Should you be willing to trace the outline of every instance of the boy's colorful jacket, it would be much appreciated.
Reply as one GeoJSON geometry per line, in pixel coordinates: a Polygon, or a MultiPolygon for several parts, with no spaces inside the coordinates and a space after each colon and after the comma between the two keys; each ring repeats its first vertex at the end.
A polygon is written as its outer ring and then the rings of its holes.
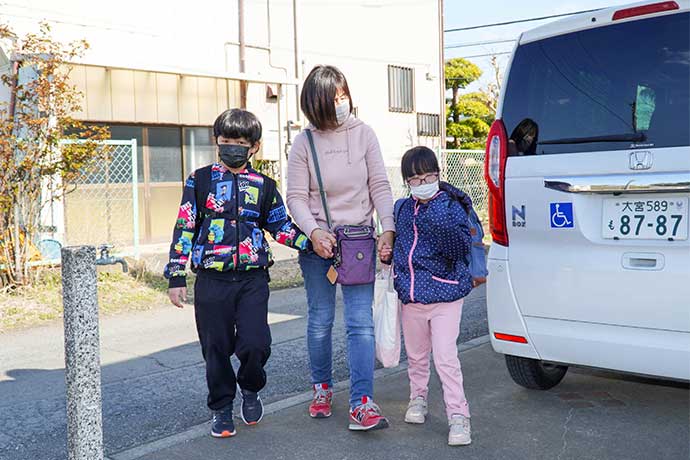
{"type": "Polygon", "coordinates": [[[472,279],[469,271],[468,260],[471,249],[471,236],[468,215],[465,209],[471,207],[471,200],[465,193],[443,182],[440,190],[428,203],[422,203],[414,198],[408,198],[402,204],[396,222],[396,239],[394,247],[394,286],[402,303],[417,303],[428,304],[454,301],[466,296],[472,290],[472,279]]]}
{"type": "Polygon", "coordinates": [[[185,267],[191,256],[192,269],[214,270],[219,272],[265,268],[272,264],[272,252],[262,230],[266,230],[280,243],[299,250],[306,250],[309,246],[308,237],[289,219],[281,196],[276,190],[271,200],[270,212],[264,219],[264,228],[260,228],[260,211],[264,196],[264,176],[250,167],[235,175],[220,163],[204,167],[211,169],[201,174],[203,168],[193,172],[186,181],[171,244],[169,260],[163,273],[169,280],[169,287],[186,287],[185,267]],[[196,197],[199,191],[208,191],[207,196],[200,198],[205,201],[204,209],[197,209],[196,197]],[[203,183],[204,177],[210,179],[210,183],[203,183]]]}

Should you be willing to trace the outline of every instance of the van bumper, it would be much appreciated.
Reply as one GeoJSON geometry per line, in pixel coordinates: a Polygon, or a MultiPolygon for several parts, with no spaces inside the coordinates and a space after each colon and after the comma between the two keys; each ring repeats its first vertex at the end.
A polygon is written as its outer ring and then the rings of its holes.
{"type": "MultiPolygon", "coordinates": [[[[514,295],[510,279],[509,266],[507,260],[491,258],[491,253],[487,263],[489,272],[487,283],[487,312],[490,337],[493,349],[499,353],[535,359],[541,359],[533,345],[523,318],[514,295]],[[527,343],[521,343],[497,339],[496,334],[504,334],[526,338],[527,343]]],[[[497,249],[493,247],[493,253],[497,249]]]]}

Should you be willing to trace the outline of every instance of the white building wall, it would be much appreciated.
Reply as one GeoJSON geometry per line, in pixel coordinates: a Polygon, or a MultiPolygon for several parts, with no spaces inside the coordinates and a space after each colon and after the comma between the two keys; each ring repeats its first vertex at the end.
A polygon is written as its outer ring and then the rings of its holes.
{"type": "MultiPolygon", "coordinates": [[[[438,0],[298,0],[299,23],[298,34],[303,62],[300,69],[302,79],[315,64],[332,64],[340,68],[347,76],[360,117],[377,131],[386,161],[393,167],[407,148],[420,144],[434,146],[438,139],[417,136],[416,113],[406,114],[390,112],[388,108],[388,65],[411,67],[415,69],[415,111],[444,115],[440,94],[441,89],[439,43],[438,0]]],[[[102,66],[217,75],[239,72],[238,1],[206,0],[197,3],[179,0],[155,1],[121,0],[116,4],[100,7],[87,0],[11,0],[3,5],[0,20],[9,23],[20,35],[37,29],[39,20],[49,20],[56,38],[64,41],[86,39],[91,46],[83,59],[84,63],[102,66]]],[[[293,0],[245,0],[246,73],[270,79],[286,80],[295,79],[293,0]],[[270,60],[268,50],[269,42],[268,11],[270,7],[270,60]]],[[[279,145],[286,141],[285,125],[288,120],[297,120],[297,94],[294,86],[285,86],[280,104],[282,127],[278,129],[278,102],[267,101],[265,83],[254,83],[249,86],[248,107],[260,116],[264,125],[267,158],[277,159],[279,145]]]]}

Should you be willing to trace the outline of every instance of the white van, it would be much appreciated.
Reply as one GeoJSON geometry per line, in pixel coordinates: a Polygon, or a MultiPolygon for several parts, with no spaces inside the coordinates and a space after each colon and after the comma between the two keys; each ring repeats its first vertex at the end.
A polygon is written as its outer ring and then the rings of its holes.
{"type": "Polygon", "coordinates": [[[690,245],[688,240],[690,195],[690,0],[646,2],[578,15],[524,33],[516,45],[506,77],[497,116],[489,134],[485,168],[490,197],[491,245],[487,296],[489,327],[494,351],[504,354],[508,369],[515,382],[528,388],[547,389],[559,383],[571,364],[685,380],[690,379],[690,245]]]}

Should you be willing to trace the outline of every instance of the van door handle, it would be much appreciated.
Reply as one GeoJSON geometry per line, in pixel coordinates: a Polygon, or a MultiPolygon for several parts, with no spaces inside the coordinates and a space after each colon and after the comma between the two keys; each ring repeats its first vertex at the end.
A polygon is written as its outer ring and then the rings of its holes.
{"type": "Polygon", "coordinates": [[[654,253],[624,253],[622,259],[622,267],[629,270],[640,270],[659,271],[663,269],[665,265],[665,259],[662,254],[654,253]]]}
{"type": "Polygon", "coordinates": [[[590,194],[655,193],[681,193],[690,192],[690,173],[677,174],[641,174],[631,179],[629,175],[614,175],[604,176],[548,178],[544,180],[544,187],[550,189],[567,193],[590,194]]]}

